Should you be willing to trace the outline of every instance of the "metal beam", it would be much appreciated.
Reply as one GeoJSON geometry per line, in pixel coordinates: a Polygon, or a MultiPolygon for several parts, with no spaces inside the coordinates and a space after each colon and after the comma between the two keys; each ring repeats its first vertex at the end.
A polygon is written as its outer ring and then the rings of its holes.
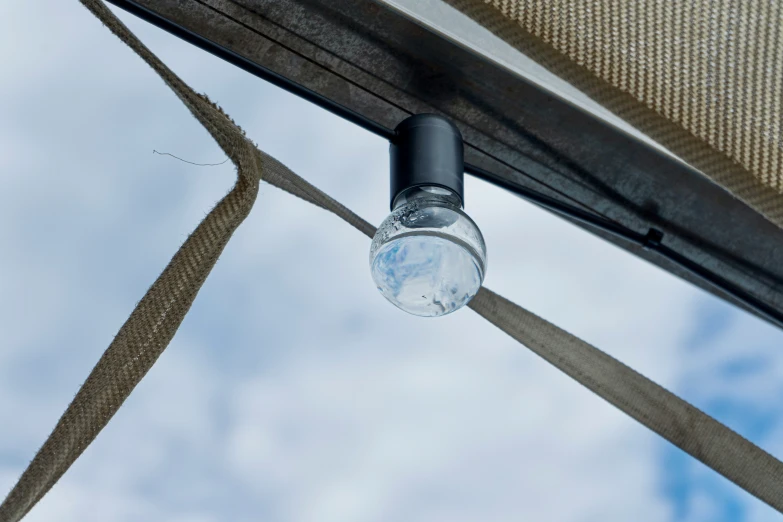
{"type": "Polygon", "coordinates": [[[443,37],[397,11],[367,0],[108,0],[277,85],[291,91],[389,139],[396,124],[409,115],[424,112],[440,112],[456,122],[465,137],[467,170],[518,194],[539,194],[600,220],[565,218],[674,273],[767,319],[783,316],[783,246],[783,231],[688,166],[553,95],[516,74],[443,37]],[[648,242],[640,241],[652,229],[663,232],[663,245],[648,242]],[[631,234],[612,233],[594,225],[602,221],[631,234]]]}

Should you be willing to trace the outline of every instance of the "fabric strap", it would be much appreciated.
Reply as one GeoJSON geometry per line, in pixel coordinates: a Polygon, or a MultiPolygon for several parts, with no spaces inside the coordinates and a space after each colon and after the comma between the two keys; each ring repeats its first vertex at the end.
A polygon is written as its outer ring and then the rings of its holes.
{"type": "MultiPolygon", "coordinates": [[[[376,228],[254,146],[235,123],[205,97],[197,94],[173,73],[122,24],[100,0],[81,0],[107,27],[140,55],[163,79],[214,138],[237,167],[239,177],[233,189],[222,199],[188,238],[124,324],[26,470],[0,506],[0,522],[18,522],[43,497],[102,430],[170,342],[227,242],[254,205],[261,179],[334,214],[371,238],[376,228]]],[[[470,307],[524,345],[604,399],[783,513],[783,464],[736,433],[613,358],[483,287],[471,302],[470,307]]]]}
{"type": "Polygon", "coordinates": [[[760,499],[783,513],[783,463],[711,417],[607,354],[541,318],[483,287],[468,306],[535,353],[619,409],[760,499]]]}

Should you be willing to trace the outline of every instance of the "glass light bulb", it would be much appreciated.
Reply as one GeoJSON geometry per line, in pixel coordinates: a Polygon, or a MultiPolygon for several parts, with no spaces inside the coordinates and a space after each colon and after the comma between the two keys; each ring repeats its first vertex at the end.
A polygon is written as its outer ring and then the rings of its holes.
{"type": "Polygon", "coordinates": [[[393,212],[380,226],[372,242],[370,257],[372,277],[383,296],[400,309],[417,316],[432,317],[448,314],[466,305],[477,293],[482,283],[486,268],[486,248],[482,235],[475,223],[461,210],[459,198],[447,190],[435,187],[417,187],[400,195],[395,202],[393,212]]]}

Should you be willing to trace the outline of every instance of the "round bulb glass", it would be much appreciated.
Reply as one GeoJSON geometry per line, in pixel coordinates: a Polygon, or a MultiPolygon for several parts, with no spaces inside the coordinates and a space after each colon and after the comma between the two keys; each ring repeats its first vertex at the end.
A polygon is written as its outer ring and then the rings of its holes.
{"type": "Polygon", "coordinates": [[[448,314],[466,305],[477,293],[482,283],[486,268],[486,247],[478,226],[461,210],[459,199],[448,190],[432,187],[419,187],[402,194],[395,202],[393,213],[380,225],[372,242],[370,257],[371,272],[376,285],[385,298],[402,310],[417,316],[432,317],[448,314]]]}

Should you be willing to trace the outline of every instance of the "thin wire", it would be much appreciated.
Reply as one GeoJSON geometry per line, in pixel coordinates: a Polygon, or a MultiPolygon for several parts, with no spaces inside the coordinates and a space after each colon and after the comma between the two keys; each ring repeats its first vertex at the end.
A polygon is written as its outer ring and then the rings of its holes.
{"type": "Polygon", "coordinates": [[[158,152],[157,150],[153,150],[154,154],[171,156],[176,159],[189,164],[197,166],[217,166],[225,164],[230,158],[226,158],[223,162],[217,163],[195,163],[181,158],[172,154],[164,152],[158,152]]]}

